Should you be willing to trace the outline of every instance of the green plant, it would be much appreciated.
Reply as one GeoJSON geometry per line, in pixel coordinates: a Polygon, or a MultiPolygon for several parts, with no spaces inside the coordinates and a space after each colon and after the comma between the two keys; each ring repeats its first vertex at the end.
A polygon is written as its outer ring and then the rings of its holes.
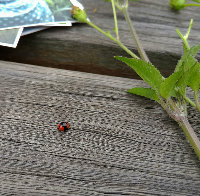
{"type": "Polygon", "coordinates": [[[88,20],[85,11],[80,9],[76,7],[73,7],[72,12],[73,17],[78,20],[86,23],[93,27],[115,42],[133,58],[128,58],[116,56],[115,58],[125,63],[133,69],[134,69],[139,76],[150,85],[150,88],[139,87],[128,90],[128,92],[137,95],[146,97],[153,100],[157,102],[165,109],[169,116],[177,122],[183,130],[186,136],[190,142],[199,159],[200,159],[200,142],[193,129],[188,121],[187,115],[187,103],[191,104],[194,107],[200,112],[200,106],[198,97],[198,93],[200,88],[200,63],[194,58],[200,49],[200,45],[197,45],[190,48],[187,40],[191,29],[193,24],[193,20],[192,19],[186,35],[182,35],[182,34],[178,29],[176,30],[183,42],[184,53],[177,65],[174,71],[168,78],[164,78],[154,65],[151,64],[141,44],[137,35],[133,24],[130,20],[128,13],[128,0],[105,0],[112,3],[114,18],[115,25],[114,32],[117,36],[113,36],[110,32],[106,32],[101,29],[88,20]],[[140,58],[126,47],[120,40],[119,36],[119,32],[117,23],[117,19],[116,8],[121,11],[124,15],[129,27],[139,52],[140,58]],[[187,96],[186,91],[187,87],[190,87],[194,92],[194,102],[187,96]]]}
{"type": "Polygon", "coordinates": [[[195,6],[200,7],[200,0],[191,0],[196,3],[187,3],[187,0],[170,0],[170,1],[169,5],[172,6],[170,7],[176,10],[180,10],[184,8],[184,7],[188,7],[195,6]]]}

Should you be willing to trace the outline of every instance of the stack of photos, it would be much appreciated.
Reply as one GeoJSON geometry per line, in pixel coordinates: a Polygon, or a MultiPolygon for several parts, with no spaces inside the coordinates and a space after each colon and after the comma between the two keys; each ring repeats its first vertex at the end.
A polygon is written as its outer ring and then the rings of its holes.
{"type": "Polygon", "coordinates": [[[16,47],[21,36],[29,34],[47,28],[51,26],[72,26],[72,23],[76,22],[71,16],[70,11],[73,6],[77,6],[83,9],[83,6],[76,0],[0,0],[0,45],[5,46],[11,47],[15,48],[16,47]]]}

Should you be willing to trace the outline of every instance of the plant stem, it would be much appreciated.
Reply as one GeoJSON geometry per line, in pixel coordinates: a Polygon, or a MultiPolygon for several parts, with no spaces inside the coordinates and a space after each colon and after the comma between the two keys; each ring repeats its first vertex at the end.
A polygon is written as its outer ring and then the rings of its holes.
{"type": "Polygon", "coordinates": [[[192,100],[185,96],[183,96],[186,101],[192,106],[196,108],[197,106],[196,105],[192,100]]]}
{"type": "Polygon", "coordinates": [[[176,119],[175,113],[171,110],[172,107],[174,111],[174,108],[165,102],[162,98],[161,96],[160,98],[160,103],[163,108],[172,119],[176,119]]]}
{"type": "Polygon", "coordinates": [[[115,26],[115,31],[117,40],[119,40],[119,35],[118,26],[117,17],[116,13],[115,4],[114,0],[111,0],[112,4],[114,18],[115,26]]]}
{"type": "Polygon", "coordinates": [[[200,7],[200,4],[185,4],[184,7],[196,6],[200,7]]]}
{"type": "Polygon", "coordinates": [[[138,59],[140,58],[131,51],[124,45],[118,40],[115,38],[109,33],[107,33],[97,26],[92,23],[93,22],[87,21],[87,25],[88,24],[93,27],[100,32],[112,40],[116,43],[124,50],[131,56],[136,59],[138,59]]]}
{"type": "Polygon", "coordinates": [[[118,10],[122,11],[122,7],[120,3],[119,5],[119,0],[116,1],[118,2],[115,2],[115,5],[118,10]]]}
{"type": "Polygon", "coordinates": [[[185,36],[184,37],[187,42],[187,38],[188,39],[192,26],[193,26],[193,19],[190,20],[190,26],[189,24],[188,30],[185,36]]]}
{"type": "Polygon", "coordinates": [[[194,92],[194,97],[196,105],[197,110],[200,112],[200,105],[198,97],[198,91],[196,92],[194,92]]]}
{"type": "Polygon", "coordinates": [[[177,34],[178,34],[183,41],[183,43],[187,50],[191,49],[190,48],[189,44],[187,40],[186,38],[185,40],[185,38],[181,33],[179,30],[180,29],[176,29],[177,34]]]}
{"type": "Polygon", "coordinates": [[[122,11],[128,24],[132,35],[134,39],[139,53],[141,58],[147,62],[150,62],[149,59],[146,54],[138,37],[135,29],[133,24],[132,23],[128,13],[128,9],[127,7],[129,6],[127,6],[123,8],[122,11]]]}
{"type": "Polygon", "coordinates": [[[186,35],[183,36],[179,29],[176,29],[177,34],[178,34],[183,41],[184,45],[187,50],[191,49],[190,48],[189,44],[187,40],[189,36],[191,29],[193,25],[193,19],[191,19],[189,27],[187,32],[186,35]]]}
{"type": "Polygon", "coordinates": [[[195,152],[198,157],[199,161],[200,159],[200,143],[199,139],[193,129],[188,121],[186,114],[185,116],[180,110],[179,113],[176,109],[176,113],[175,113],[169,109],[171,107],[161,99],[160,98],[160,103],[161,105],[172,119],[176,121],[180,126],[184,132],[186,136],[189,141],[195,152]],[[177,115],[178,113],[179,115],[179,116],[177,115]]]}
{"type": "Polygon", "coordinates": [[[184,118],[179,122],[178,122],[180,126],[183,130],[186,136],[189,141],[195,152],[198,157],[199,161],[200,159],[200,143],[199,139],[191,126],[187,119],[188,118],[184,118]]]}

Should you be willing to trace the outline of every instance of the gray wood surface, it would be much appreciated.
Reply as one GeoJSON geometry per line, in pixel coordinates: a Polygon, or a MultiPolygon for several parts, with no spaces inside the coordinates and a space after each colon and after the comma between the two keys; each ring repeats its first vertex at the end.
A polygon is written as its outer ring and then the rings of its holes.
{"type": "MultiPolygon", "coordinates": [[[[144,84],[143,82],[131,79],[99,75],[19,64],[0,62],[0,172],[0,196],[16,195],[23,196],[43,195],[72,196],[87,195],[110,196],[131,195],[146,196],[153,195],[166,196],[170,195],[193,196],[200,196],[200,164],[181,130],[155,102],[137,96],[126,94],[125,89],[144,84]],[[72,129],[65,133],[61,133],[57,131],[58,122],[68,120],[72,129]]],[[[195,111],[189,109],[191,123],[200,136],[199,114],[195,111]]]]}
{"type": "MultiPolygon", "coordinates": [[[[116,60],[112,57],[116,55],[123,55],[127,56],[121,49],[109,40],[92,28],[84,24],[76,24],[71,27],[66,27],[54,28],[30,35],[26,36],[21,39],[17,49],[13,49],[2,47],[0,49],[0,59],[45,66],[52,66],[60,68],[97,73],[127,77],[136,77],[136,74],[116,60]]],[[[176,12],[171,10],[168,4],[170,0],[141,0],[137,2],[130,2],[130,13],[131,17],[135,22],[135,26],[143,44],[151,60],[165,75],[169,75],[173,71],[174,67],[182,53],[181,41],[175,31],[177,27],[183,32],[186,32],[191,18],[194,18],[194,26],[190,36],[190,44],[198,44],[200,40],[200,28],[199,24],[200,18],[199,12],[200,8],[186,8],[180,12],[176,12]]],[[[87,10],[89,18],[96,24],[106,30],[110,30],[114,27],[113,22],[112,10],[110,4],[104,2],[104,0],[81,0],[87,10]],[[94,13],[94,8],[97,11],[94,13]]],[[[122,15],[119,15],[119,23],[121,40],[131,49],[135,50],[135,45],[132,40],[127,26],[122,15]]]]}

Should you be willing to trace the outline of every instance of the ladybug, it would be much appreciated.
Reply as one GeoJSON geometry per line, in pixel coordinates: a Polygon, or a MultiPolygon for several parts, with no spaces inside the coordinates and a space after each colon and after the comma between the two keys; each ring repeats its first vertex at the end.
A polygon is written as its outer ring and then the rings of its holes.
{"type": "Polygon", "coordinates": [[[62,132],[66,132],[65,131],[69,130],[70,126],[68,122],[61,122],[58,126],[58,130],[62,132]]]}

